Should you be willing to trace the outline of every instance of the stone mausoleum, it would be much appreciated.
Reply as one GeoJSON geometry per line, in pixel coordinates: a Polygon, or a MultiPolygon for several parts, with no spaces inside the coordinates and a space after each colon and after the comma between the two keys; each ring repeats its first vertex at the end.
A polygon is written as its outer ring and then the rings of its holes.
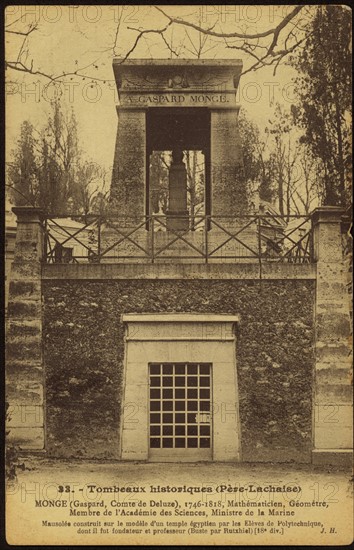
{"type": "Polygon", "coordinates": [[[350,321],[342,242],[347,229],[341,208],[321,207],[295,226],[267,211],[256,210],[248,203],[242,177],[242,152],[239,135],[236,94],[243,63],[233,60],[115,60],[113,65],[118,91],[118,126],[109,213],[84,222],[85,231],[92,230],[91,238],[80,243],[87,254],[75,255],[74,243],[81,240],[80,228],[70,232],[64,242],[53,243],[44,212],[32,207],[16,207],[17,230],[9,293],[7,339],[7,400],[10,406],[9,439],[25,451],[48,457],[145,461],[175,461],[339,463],[352,460],[352,392],[350,372],[350,321]],[[169,153],[167,209],[157,212],[152,208],[152,191],[156,192],[156,179],[152,178],[151,159],[155,151],[169,153]],[[203,162],[203,201],[197,215],[191,216],[190,193],[185,151],[197,151],[203,162]]]}

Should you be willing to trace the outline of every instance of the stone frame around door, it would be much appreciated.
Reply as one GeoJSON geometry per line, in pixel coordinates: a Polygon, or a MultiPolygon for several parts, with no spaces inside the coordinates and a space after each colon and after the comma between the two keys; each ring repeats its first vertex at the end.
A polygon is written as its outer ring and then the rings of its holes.
{"type": "MultiPolygon", "coordinates": [[[[212,426],[212,433],[213,444],[211,460],[220,462],[239,461],[241,457],[240,425],[238,407],[238,393],[236,359],[236,343],[235,324],[239,322],[239,316],[230,315],[186,314],[126,314],[121,317],[125,325],[125,364],[121,434],[121,459],[126,460],[160,460],[150,456],[149,447],[148,419],[149,405],[149,384],[148,367],[150,363],[178,362],[211,363],[213,371],[212,404],[213,417],[212,426]]],[[[199,461],[198,456],[194,457],[192,453],[186,453],[185,457],[164,454],[160,461],[199,461]]]]}

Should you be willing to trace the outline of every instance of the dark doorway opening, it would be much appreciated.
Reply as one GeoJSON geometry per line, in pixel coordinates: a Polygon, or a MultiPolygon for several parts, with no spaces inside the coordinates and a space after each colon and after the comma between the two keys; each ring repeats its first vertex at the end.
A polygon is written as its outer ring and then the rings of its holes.
{"type": "Polygon", "coordinates": [[[168,178],[173,149],[181,149],[183,153],[183,160],[187,170],[188,210],[191,221],[191,230],[194,226],[194,218],[198,216],[210,215],[211,211],[210,166],[210,113],[208,109],[200,108],[152,108],[147,111],[146,126],[147,153],[146,166],[146,215],[157,214],[164,214],[168,207],[168,178]]]}

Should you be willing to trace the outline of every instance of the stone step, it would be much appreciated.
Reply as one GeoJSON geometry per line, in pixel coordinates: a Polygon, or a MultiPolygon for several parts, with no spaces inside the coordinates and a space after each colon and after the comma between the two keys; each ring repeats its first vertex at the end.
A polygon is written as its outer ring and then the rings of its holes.
{"type": "Polygon", "coordinates": [[[319,401],[323,403],[329,403],[333,402],[338,404],[341,403],[351,403],[353,398],[353,389],[351,385],[347,384],[330,384],[327,383],[323,384],[317,384],[316,389],[316,401],[319,401]]]}
{"type": "Polygon", "coordinates": [[[15,427],[11,428],[10,432],[7,437],[8,442],[20,447],[21,449],[34,450],[39,450],[44,449],[44,429],[39,427],[15,427]]]}

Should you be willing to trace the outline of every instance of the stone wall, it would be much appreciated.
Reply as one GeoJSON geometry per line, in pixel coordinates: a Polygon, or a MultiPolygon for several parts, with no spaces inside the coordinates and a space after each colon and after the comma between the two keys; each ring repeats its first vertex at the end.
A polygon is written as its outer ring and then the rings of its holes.
{"type": "Polygon", "coordinates": [[[314,397],[314,441],[313,462],[321,464],[331,461],[336,463],[340,461],[350,464],[352,459],[353,437],[353,404],[351,334],[348,296],[342,250],[342,237],[338,220],[343,211],[337,207],[317,208],[313,215],[314,237],[314,251],[316,263],[316,355],[314,397]]]}
{"type": "Polygon", "coordinates": [[[119,458],[119,435],[124,349],[124,329],[120,319],[122,313],[169,312],[229,313],[239,315],[241,319],[236,351],[240,404],[242,461],[292,461],[307,462],[311,460],[312,438],[312,380],[314,368],[314,304],[315,282],[311,280],[271,280],[260,282],[256,280],[71,280],[42,280],[43,304],[43,340],[46,383],[47,453],[54,457],[119,458]]]}
{"type": "MultiPolygon", "coordinates": [[[[246,185],[242,177],[243,163],[242,149],[239,132],[238,123],[238,108],[227,110],[211,110],[211,164],[212,212],[213,216],[232,216],[239,215],[248,211],[247,206],[247,194],[246,185]],[[225,143],[229,143],[230,147],[225,147],[225,143]]],[[[232,222],[224,218],[218,221],[223,225],[232,222]]]]}
{"type": "Polygon", "coordinates": [[[112,200],[111,207],[121,218],[128,217],[127,223],[133,225],[141,222],[145,212],[145,190],[146,168],[145,164],[146,160],[146,134],[145,111],[142,109],[131,111],[119,108],[119,119],[115,150],[114,167],[112,176],[111,199],[112,200]]]}
{"type": "Polygon", "coordinates": [[[24,206],[13,208],[18,220],[17,225],[16,245],[10,275],[9,296],[7,316],[6,339],[6,400],[9,406],[9,418],[7,424],[7,440],[25,449],[40,450],[44,449],[45,431],[43,412],[44,404],[44,390],[43,386],[44,376],[42,361],[42,319],[41,296],[41,282],[42,232],[41,218],[39,209],[24,206]]]}

